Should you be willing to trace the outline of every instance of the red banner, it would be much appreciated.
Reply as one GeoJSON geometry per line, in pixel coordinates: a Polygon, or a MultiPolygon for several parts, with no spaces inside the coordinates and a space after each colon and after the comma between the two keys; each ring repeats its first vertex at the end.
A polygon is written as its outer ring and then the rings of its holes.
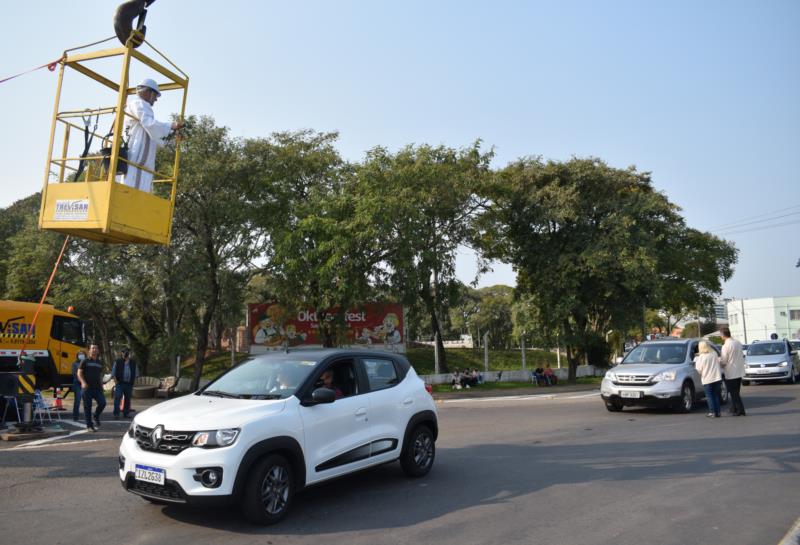
{"type": "MultiPolygon", "coordinates": [[[[304,345],[309,346],[319,346],[324,345],[319,336],[319,319],[316,312],[311,309],[301,311],[291,316],[279,303],[270,303],[250,304],[248,307],[250,330],[251,352],[255,346],[258,351],[265,349],[304,345]]],[[[344,313],[346,345],[364,345],[382,349],[401,352],[405,351],[403,335],[404,327],[403,305],[394,303],[371,303],[344,313]]],[[[332,319],[339,309],[331,309],[325,312],[327,319],[332,319]]]]}

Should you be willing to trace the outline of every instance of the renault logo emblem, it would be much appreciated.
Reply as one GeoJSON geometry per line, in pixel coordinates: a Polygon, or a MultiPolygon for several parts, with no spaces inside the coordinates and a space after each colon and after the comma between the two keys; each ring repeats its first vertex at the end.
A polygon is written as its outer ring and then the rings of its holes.
{"type": "Polygon", "coordinates": [[[162,439],[163,435],[164,429],[162,425],[158,425],[152,432],[152,442],[155,447],[158,447],[162,439]]]}

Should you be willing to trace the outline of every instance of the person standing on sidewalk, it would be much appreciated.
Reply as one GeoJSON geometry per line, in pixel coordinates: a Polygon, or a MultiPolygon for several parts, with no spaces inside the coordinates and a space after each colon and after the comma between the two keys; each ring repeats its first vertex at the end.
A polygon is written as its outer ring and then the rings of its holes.
{"type": "Polygon", "coordinates": [[[81,383],[78,377],[78,370],[80,365],[87,357],[85,351],[81,350],[77,353],[76,359],[72,364],[72,383],[71,390],[73,394],[73,420],[77,422],[79,420],[80,412],[80,407],[82,398],[81,391],[82,390],[81,383]]]}
{"type": "Polygon", "coordinates": [[[742,345],[739,341],[731,338],[731,334],[728,327],[722,327],[720,331],[722,335],[724,342],[721,352],[721,365],[725,378],[726,386],[731,398],[731,414],[734,416],[745,416],[746,412],[741,398],[740,393],[742,379],[745,373],[745,363],[742,345]]]}
{"type": "Polygon", "coordinates": [[[135,361],[130,355],[130,350],[126,347],[121,352],[121,357],[114,361],[111,373],[115,380],[113,410],[114,418],[118,419],[120,415],[120,400],[124,395],[124,400],[122,410],[124,418],[129,418],[133,388],[136,377],[136,365],[135,361]]]}
{"type": "Polygon", "coordinates": [[[106,405],[102,384],[103,367],[99,359],[99,350],[97,345],[91,345],[88,357],[79,366],[77,375],[82,387],[82,393],[87,429],[96,432],[100,426],[100,417],[106,405]],[[92,412],[92,401],[98,402],[94,414],[92,412]]]}

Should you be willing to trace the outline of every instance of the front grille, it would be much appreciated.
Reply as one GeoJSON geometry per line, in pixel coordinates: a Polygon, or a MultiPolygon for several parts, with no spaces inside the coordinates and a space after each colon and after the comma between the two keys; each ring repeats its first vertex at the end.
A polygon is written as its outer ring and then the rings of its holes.
{"type": "Polygon", "coordinates": [[[764,364],[754,364],[748,367],[751,369],[755,369],[767,367],[767,368],[771,367],[775,367],[779,366],[779,363],[768,363],[764,364]]]}
{"type": "Polygon", "coordinates": [[[139,447],[143,450],[172,455],[176,455],[190,447],[194,432],[182,431],[175,431],[163,430],[160,441],[156,442],[153,438],[153,432],[155,428],[148,428],[136,425],[134,433],[134,437],[139,447]]]}
{"type": "Polygon", "coordinates": [[[650,379],[650,375],[621,374],[617,373],[616,376],[616,380],[612,382],[616,385],[628,385],[632,384],[641,385],[647,385],[651,384],[650,379]]]}
{"type": "Polygon", "coordinates": [[[164,486],[137,480],[129,472],[127,480],[127,488],[132,491],[141,493],[148,496],[162,498],[169,501],[178,502],[185,502],[185,494],[179,484],[175,481],[167,479],[164,486]]]}
{"type": "Polygon", "coordinates": [[[776,373],[757,374],[751,373],[746,373],[746,377],[749,379],[754,379],[756,380],[761,378],[765,378],[786,377],[788,373],[784,372],[778,372],[776,373]]]}

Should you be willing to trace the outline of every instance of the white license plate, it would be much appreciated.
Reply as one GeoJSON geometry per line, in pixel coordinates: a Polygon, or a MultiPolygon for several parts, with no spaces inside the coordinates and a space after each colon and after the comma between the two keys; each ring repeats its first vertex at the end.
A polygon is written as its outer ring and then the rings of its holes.
{"type": "Polygon", "coordinates": [[[620,397],[625,398],[637,398],[637,399],[642,397],[642,393],[639,391],[621,391],[620,393],[620,397]]]}
{"type": "Polygon", "coordinates": [[[153,484],[164,485],[165,483],[165,469],[136,464],[135,467],[135,479],[153,484]]]}
{"type": "Polygon", "coordinates": [[[754,369],[750,370],[756,374],[769,374],[773,372],[773,369],[767,368],[756,368],[758,369],[754,369]]]}

